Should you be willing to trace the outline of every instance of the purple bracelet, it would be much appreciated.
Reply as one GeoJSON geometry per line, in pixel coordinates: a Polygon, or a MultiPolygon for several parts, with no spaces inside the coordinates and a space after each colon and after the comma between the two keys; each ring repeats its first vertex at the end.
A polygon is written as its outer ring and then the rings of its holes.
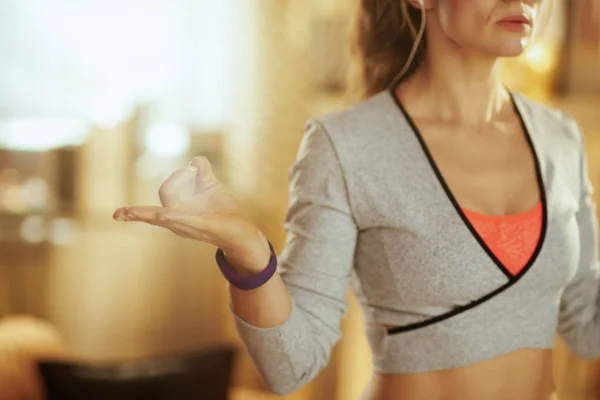
{"type": "Polygon", "coordinates": [[[269,246],[271,254],[270,260],[266,268],[259,273],[255,275],[244,277],[238,275],[233,268],[229,265],[225,259],[224,252],[220,249],[217,250],[216,255],[216,262],[225,278],[235,287],[242,290],[250,290],[255,289],[265,284],[275,274],[277,265],[277,258],[274,249],[269,241],[269,246]]]}

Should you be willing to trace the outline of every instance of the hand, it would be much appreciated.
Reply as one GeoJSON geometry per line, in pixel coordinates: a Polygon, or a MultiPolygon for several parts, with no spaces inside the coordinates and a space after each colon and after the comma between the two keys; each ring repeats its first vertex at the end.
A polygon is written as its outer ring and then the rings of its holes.
{"type": "Polygon", "coordinates": [[[120,208],[115,211],[113,218],[119,221],[132,221],[141,222],[165,228],[180,236],[212,244],[223,250],[228,260],[234,261],[237,267],[249,271],[260,271],[267,265],[270,254],[268,243],[260,231],[253,222],[243,215],[236,201],[225,186],[213,174],[210,163],[205,157],[195,157],[188,167],[176,170],[161,184],[158,193],[162,206],[133,206],[120,208]]]}

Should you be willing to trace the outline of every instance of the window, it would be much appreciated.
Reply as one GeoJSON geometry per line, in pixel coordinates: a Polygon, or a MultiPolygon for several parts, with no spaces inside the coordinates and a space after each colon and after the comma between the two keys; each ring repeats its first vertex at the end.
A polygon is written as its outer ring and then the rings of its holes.
{"type": "Polygon", "coordinates": [[[69,133],[80,123],[111,127],[128,118],[137,106],[144,105],[151,111],[150,119],[157,123],[182,125],[193,131],[219,131],[227,125],[230,118],[228,103],[233,93],[232,77],[236,63],[235,0],[50,0],[42,2],[35,0],[19,0],[0,4],[0,50],[3,56],[0,65],[0,124],[12,127],[0,131],[0,146],[26,147],[41,140],[53,146],[82,140],[80,135],[69,133]],[[31,122],[50,121],[53,129],[46,131],[29,129],[15,135],[14,126],[33,126],[31,122]],[[59,126],[69,127],[69,132],[60,132],[59,126]]]}

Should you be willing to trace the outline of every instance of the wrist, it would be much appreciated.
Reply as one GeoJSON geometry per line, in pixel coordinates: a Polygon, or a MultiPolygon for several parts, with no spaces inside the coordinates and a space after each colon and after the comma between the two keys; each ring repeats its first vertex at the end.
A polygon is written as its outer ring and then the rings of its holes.
{"type": "Polygon", "coordinates": [[[251,276],[262,272],[268,265],[272,255],[269,243],[265,236],[259,231],[257,235],[242,241],[237,247],[229,249],[222,249],[226,262],[241,276],[251,276]]]}

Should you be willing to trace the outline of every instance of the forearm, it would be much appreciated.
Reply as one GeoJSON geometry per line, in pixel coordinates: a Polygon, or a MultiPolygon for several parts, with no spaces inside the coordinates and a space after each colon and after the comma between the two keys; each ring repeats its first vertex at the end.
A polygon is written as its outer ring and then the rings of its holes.
{"type": "Polygon", "coordinates": [[[267,328],[277,326],[285,322],[289,317],[291,310],[291,298],[289,292],[279,274],[277,272],[269,281],[259,288],[252,290],[241,290],[230,284],[230,294],[232,309],[237,315],[249,324],[258,327],[267,328]]]}
{"type": "MultiPolygon", "coordinates": [[[[230,296],[232,309],[238,316],[251,325],[263,328],[273,327],[284,323],[289,317],[291,310],[291,298],[289,292],[279,274],[275,273],[273,277],[263,285],[253,290],[241,290],[230,284],[230,296]]],[[[226,252],[225,257],[229,264],[235,269],[238,274],[248,276],[260,272],[268,264],[271,254],[269,245],[265,237],[261,234],[256,238],[249,242],[246,251],[232,252],[226,252]]]]}

